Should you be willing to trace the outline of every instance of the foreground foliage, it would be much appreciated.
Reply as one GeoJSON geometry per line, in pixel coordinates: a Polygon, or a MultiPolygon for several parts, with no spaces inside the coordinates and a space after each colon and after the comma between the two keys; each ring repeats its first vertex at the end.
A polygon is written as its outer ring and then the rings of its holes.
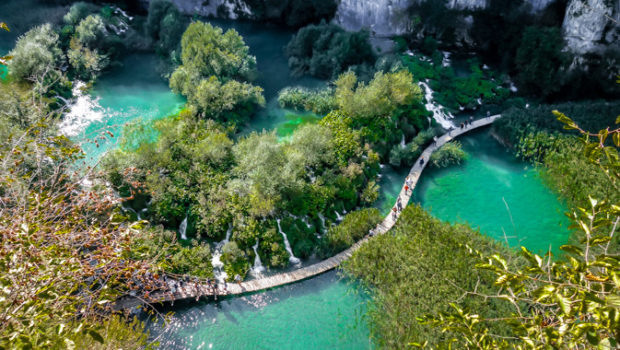
{"type": "MultiPolygon", "coordinates": [[[[71,166],[81,157],[81,151],[63,136],[58,136],[52,127],[56,114],[31,90],[30,98],[12,101],[25,112],[33,113],[16,125],[12,116],[0,109],[0,163],[0,304],[0,348],[74,348],[77,343],[105,343],[123,333],[118,326],[119,320],[101,323],[109,316],[109,303],[127,290],[127,280],[143,281],[144,273],[150,268],[149,261],[128,260],[131,249],[129,242],[131,237],[141,231],[139,225],[127,223],[110,191],[100,188],[85,188],[80,184],[85,177],[72,171],[71,166]],[[110,322],[118,323],[113,330],[109,328],[110,322]]],[[[135,335],[124,338],[129,341],[122,346],[138,348],[145,346],[145,336],[135,335]]],[[[142,323],[133,323],[138,332],[143,328],[142,323]]]]}

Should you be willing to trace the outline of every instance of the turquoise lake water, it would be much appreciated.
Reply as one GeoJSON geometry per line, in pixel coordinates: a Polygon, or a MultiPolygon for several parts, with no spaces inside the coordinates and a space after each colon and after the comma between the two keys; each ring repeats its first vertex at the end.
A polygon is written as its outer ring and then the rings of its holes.
{"type": "Polygon", "coordinates": [[[448,222],[467,222],[473,227],[479,227],[482,232],[500,241],[507,241],[511,247],[522,245],[538,253],[546,252],[551,245],[553,253],[558,253],[559,246],[567,242],[569,219],[563,215],[568,209],[543,183],[538,171],[529,164],[519,161],[505,148],[492,138],[488,128],[459,138],[469,157],[464,164],[440,170],[426,169],[416,189],[414,198],[435,216],[448,222]]]}
{"type": "Polygon", "coordinates": [[[369,339],[369,331],[364,318],[367,296],[358,293],[359,289],[346,280],[341,280],[335,272],[330,272],[309,280],[268,291],[242,297],[230,298],[223,301],[194,304],[175,308],[171,322],[162,329],[161,324],[150,324],[152,338],[160,336],[162,348],[167,349],[356,349],[369,349],[373,347],[369,339]]]}

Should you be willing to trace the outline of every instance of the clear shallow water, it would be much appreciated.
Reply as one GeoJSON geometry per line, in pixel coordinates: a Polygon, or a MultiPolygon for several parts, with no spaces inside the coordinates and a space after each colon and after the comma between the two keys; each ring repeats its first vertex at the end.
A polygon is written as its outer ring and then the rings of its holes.
{"type": "Polygon", "coordinates": [[[244,39],[249,48],[252,55],[256,56],[259,75],[255,83],[263,88],[266,101],[266,107],[255,114],[249,124],[244,127],[241,133],[245,134],[254,131],[270,130],[277,129],[278,136],[283,137],[290,135],[298,127],[304,124],[316,122],[322,118],[311,113],[297,112],[280,108],[277,101],[278,92],[288,86],[302,86],[310,88],[318,88],[325,85],[324,81],[310,77],[304,77],[296,78],[292,76],[284,50],[294,33],[288,28],[270,24],[239,21],[230,21],[207,19],[212,24],[220,27],[225,31],[229,29],[235,29],[244,39]]]}
{"type": "Polygon", "coordinates": [[[372,348],[369,338],[369,331],[364,316],[367,297],[356,292],[357,288],[338,278],[335,272],[330,272],[312,279],[265,292],[242,297],[232,298],[217,302],[195,304],[174,309],[175,314],[169,324],[163,328],[159,325],[153,324],[149,326],[152,338],[159,337],[161,348],[166,349],[367,349],[372,348]]]}
{"type": "Polygon", "coordinates": [[[178,111],[184,103],[184,98],[171,92],[167,84],[156,71],[157,57],[151,54],[137,54],[127,56],[123,62],[123,66],[105,74],[96,83],[90,94],[92,101],[83,118],[89,118],[90,120],[85,127],[79,130],[72,138],[81,143],[90,163],[100,158],[106,151],[114,148],[118,145],[123,127],[127,122],[147,121],[153,121],[170,115],[178,111]],[[105,130],[111,131],[115,137],[104,141],[99,141],[99,148],[91,141],[95,138],[103,135],[105,130]]]}
{"type": "MultiPolygon", "coordinates": [[[[107,151],[117,146],[124,124],[141,120],[147,122],[165,117],[178,111],[185,101],[182,97],[171,92],[166,81],[162,79],[156,69],[158,62],[157,56],[150,54],[138,54],[129,56],[123,60],[123,67],[104,74],[97,82],[90,93],[92,102],[86,117],[82,120],[84,125],[75,126],[79,131],[73,139],[83,144],[83,148],[87,155],[87,164],[92,164],[107,151]],[[99,147],[91,140],[103,135],[105,130],[109,130],[115,135],[114,139],[99,142],[99,147]]],[[[324,82],[310,78],[292,78],[283,49],[294,33],[276,26],[246,22],[211,20],[212,24],[220,26],[225,30],[233,28],[241,34],[250,48],[250,52],[257,57],[257,67],[260,75],[255,83],[263,87],[267,103],[266,108],[259,110],[248,125],[243,128],[243,133],[255,131],[278,129],[279,137],[286,137],[302,124],[317,122],[321,118],[311,113],[300,113],[280,108],[277,102],[277,93],[286,86],[297,85],[311,87],[321,86],[324,82]]]]}
{"type": "Polygon", "coordinates": [[[462,165],[439,170],[433,169],[425,170],[415,191],[414,198],[439,219],[451,222],[467,222],[473,227],[479,227],[482,232],[500,241],[505,241],[505,235],[510,246],[522,245],[536,252],[546,252],[551,244],[554,254],[558,252],[559,246],[567,242],[569,220],[563,214],[568,209],[543,183],[537,170],[530,165],[519,161],[505,148],[492,138],[487,128],[459,138],[470,158],[462,165]]]}

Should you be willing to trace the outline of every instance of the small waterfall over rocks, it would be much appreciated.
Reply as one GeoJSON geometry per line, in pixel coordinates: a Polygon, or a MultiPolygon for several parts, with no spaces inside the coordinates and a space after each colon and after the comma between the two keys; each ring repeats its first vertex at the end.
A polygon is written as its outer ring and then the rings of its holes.
{"type": "Polygon", "coordinates": [[[184,218],[179,227],[179,232],[181,236],[181,239],[186,240],[187,240],[186,229],[187,231],[187,226],[188,214],[186,214],[185,218],[184,218]]]}
{"type": "Polygon", "coordinates": [[[214,248],[212,258],[211,260],[214,271],[215,278],[218,282],[223,283],[228,276],[223,270],[224,263],[221,260],[222,253],[222,249],[225,244],[229,242],[232,232],[232,225],[230,225],[226,233],[225,239],[217,243],[214,248]]]}
{"type": "Polygon", "coordinates": [[[300,264],[301,262],[300,258],[295,257],[292,250],[286,234],[283,231],[281,227],[280,220],[281,219],[276,219],[279,232],[283,237],[286,251],[288,252],[290,256],[289,258],[289,262],[295,265],[300,264]]]}
{"type": "Polygon", "coordinates": [[[340,213],[337,212],[339,211],[334,210],[336,211],[334,211],[337,218],[337,222],[338,220],[339,222],[343,220],[343,218],[340,213]]]}
{"type": "Polygon", "coordinates": [[[255,257],[254,264],[250,272],[254,277],[261,277],[262,273],[265,269],[263,266],[257,249],[259,244],[259,240],[257,238],[256,244],[252,247],[255,254],[255,257]]]}
{"type": "Polygon", "coordinates": [[[455,117],[451,113],[447,111],[440,105],[434,102],[433,95],[433,91],[426,82],[419,82],[420,87],[424,90],[426,102],[425,106],[428,111],[432,112],[434,118],[443,128],[448,129],[456,127],[453,122],[449,120],[455,117]]]}

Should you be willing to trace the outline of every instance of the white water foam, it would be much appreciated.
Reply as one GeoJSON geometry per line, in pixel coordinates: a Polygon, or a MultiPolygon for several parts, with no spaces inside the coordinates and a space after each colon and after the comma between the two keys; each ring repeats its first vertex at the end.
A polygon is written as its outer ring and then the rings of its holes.
{"type": "Polygon", "coordinates": [[[259,243],[258,239],[257,238],[256,244],[252,247],[255,254],[255,257],[254,264],[250,272],[254,277],[261,277],[262,273],[265,269],[262,264],[260,257],[257,250],[259,243]]]}
{"type": "Polygon", "coordinates": [[[69,137],[78,135],[90,124],[95,121],[101,121],[104,117],[104,110],[99,104],[99,98],[94,98],[88,94],[84,87],[87,85],[81,81],[75,81],[72,91],[74,98],[74,102],[69,106],[70,110],[65,115],[59,126],[61,135],[62,134],[69,137]]]}
{"type": "Polygon", "coordinates": [[[179,232],[181,235],[181,239],[186,240],[187,240],[186,232],[187,226],[188,214],[186,214],[185,218],[184,218],[179,227],[179,232]]]}
{"type": "Polygon", "coordinates": [[[301,261],[299,258],[295,257],[292,250],[286,234],[285,234],[281,228],[280,221],[280,219],[276,219],[279,232],[283,237],[286,251],[288,252],[290,256],[289,258],[289,262],[296,265],[301,263],[301,261]]]}
{"type": "Polygon", "coordinates": [[[222,249],[225,244],[229,242],[232,232],[232,225],[228,228],[225,239],[217,243],[214,249],[213,255],[211,260],[214,271],[215,278],[218,282],[223,283],[228,276],[223,270],[224,263],[221,260],[222,253],[222,249]]]}
{"type": "Polygon", "coordinates": [[[432,112],[434,118],[443,128],[448,129],[456,127],[453,122],[449,120],[455,118],[451,113],[447,111],[440,105],[434,102],[433,95],[433,90],[429,87],[427,83],[423,82],[419,82],[420,87],[424,90],[425,94],[426,104],[425,106],[428,111],[432,112]]]}

